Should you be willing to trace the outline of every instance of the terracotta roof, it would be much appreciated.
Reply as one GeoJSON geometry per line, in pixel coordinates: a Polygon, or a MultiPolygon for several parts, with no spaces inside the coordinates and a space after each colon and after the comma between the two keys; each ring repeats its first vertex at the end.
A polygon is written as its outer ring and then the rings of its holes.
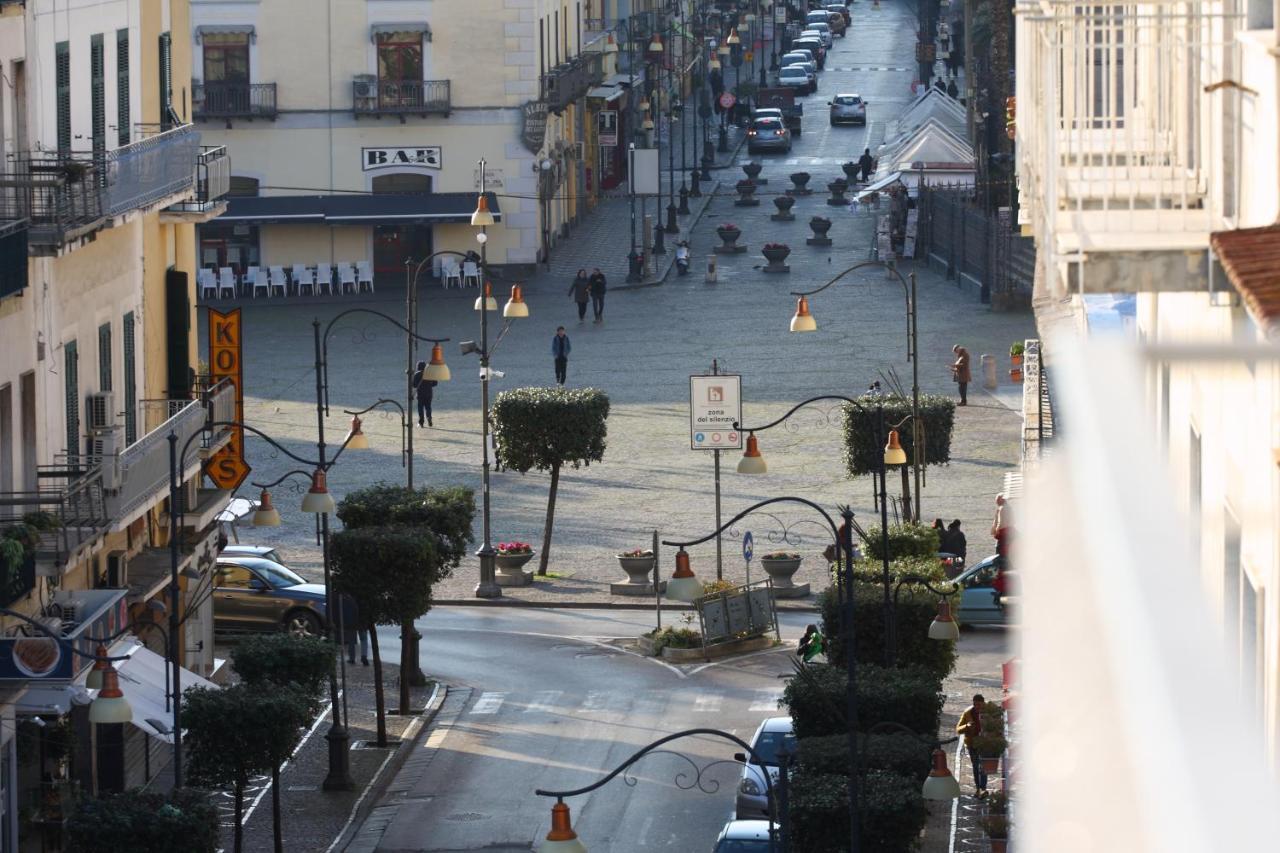
{"type": "Polygon", "coordinates": [[[1263,227],[1216,232],[1211,235],[1211,246],[1249,311],[1269,336],[1280,337],[1280,224],[1263,227]]]}

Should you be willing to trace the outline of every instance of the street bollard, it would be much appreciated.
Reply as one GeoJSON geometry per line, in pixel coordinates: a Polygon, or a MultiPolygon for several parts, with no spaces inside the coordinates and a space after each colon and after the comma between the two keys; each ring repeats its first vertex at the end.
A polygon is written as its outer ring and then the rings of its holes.
{"type": "Polygon", "coordinates": [[[982,354],[981,360],[983,375],[983,387],[989,390],[995,390],[998,386],[996,360],[994,356],[986,354],[982,354]]]}
{"type": "Polygon", "coordinates": [[[709,283],[717,282],[717,268],[716,255],[713,253],[708,256],[707,270],[706,272],[705,281],[709,283]]]}

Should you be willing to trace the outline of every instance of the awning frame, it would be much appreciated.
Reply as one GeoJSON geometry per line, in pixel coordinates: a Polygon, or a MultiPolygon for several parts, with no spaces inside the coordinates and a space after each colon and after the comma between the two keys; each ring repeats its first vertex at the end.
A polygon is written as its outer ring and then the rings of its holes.
{"type": "Polygon", "coordinates": [[[372,42],[376,44],[378,35],[385,33],[395,33],[399,32],[418,33],[428,42],[432,42],[432,33],[429,23],[422,21],[417,22],[404,22],[382,23],[373,24],[370,29],[370,37],[372,42]]]}
{"type": "Polygon", "coordinates": [[[205,24],[195,27],[195,41],[198,45],[203,43],[203,35],[208,34],[248,34],[250,43],[256,43],[256,33],[254,25],[250,24],[205,24]]]}

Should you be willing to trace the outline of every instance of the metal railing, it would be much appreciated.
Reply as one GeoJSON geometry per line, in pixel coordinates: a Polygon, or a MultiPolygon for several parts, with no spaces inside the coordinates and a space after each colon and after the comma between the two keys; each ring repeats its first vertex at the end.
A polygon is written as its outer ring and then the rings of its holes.
{"type": "Polygon", "coordinates": [[[363,76],[353,80],[353,108],[356,115],[369,114],[442,114],[447,116],[451,110],[451,89],[449,80],[397,80],[379,79],[363,76]]]}
{"type": "Polygon", "coordinates": [[[541,85],[542,97],[546,101],[549,110],[558,111],[584,96],[590,88],[599,84],[603,79],[602,54],[595,52],[581,54],[566,62],[554,67],[541,76],[541,85]]]}
{"type": "Polygon", "coordinates": [[[193,83],[193,115],[196,120],[210,119],[255,118],[275,119],[277,115],[276,83],[222,83],[193,83]]]}
{"type": "Polygon", "coordinates": [[[191,198],[170,206],[167,210],[177,212],[193,212],[198,213],[208,211],[223,201],[230,191],[231,161],[225,146],[205,147],[196,155],[195,170],[195,191],[191,198]]]}
{"type": "Polygon", "coordinates": [[[104,155],[105,213],[116,215],[153,204],[168,196],[193,189],[195,181],[194,163],[200,150],[198,132],[189,124],[110,150],[104,155]]]}
{"type": "Polygon", "coordinates": [[[63,567],[78,551],[93,544],[108,527],[110,517],[107,511],[101,468],[81,458],[65,464],[37,467],[38,485],[37,489],[0,492],[0,527],[23,522],[34,513],[46,514],[54,521],[53,525],[39,531],[34,556],[37,572],[43,567],[63,567]]]}

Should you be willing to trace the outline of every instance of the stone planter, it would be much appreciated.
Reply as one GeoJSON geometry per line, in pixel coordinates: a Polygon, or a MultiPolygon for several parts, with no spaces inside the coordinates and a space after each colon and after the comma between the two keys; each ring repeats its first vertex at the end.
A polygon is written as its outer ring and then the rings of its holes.
{"type": "MultiPolygon", "coordinates": [[[[700,648],[687,649],[663,648],[659,656],[664,660],[674,663],[686,663],[726,658],[744,654],[748,654],[773,647],[776,641],[772,636],[763,636],[725,642],[709,646],[704,650],[700,648]]],[[[647,656],[655,656],[654,644],[651,638],[642,636],[637,639],[636,650],[647,656]]]]}
{"type": "Polygon", "coordinates": [[[784,273],[789,272],[789,268],[784,262],[791,250],[785,245],[780,245],[772,247],[768,246],[762,248],[762,253],[768,263],[762,270],[767,273],[784,273]]]}
{"type": "Polygon", "coordinates": [[[848,206],[848,201],[845,197],[845,193],[848,188],[848,183],[843,179],[837,179],[828,183],[827,187],[831,195],[827,200],[827,204],[831,206],[848,206]]]}
{"type": "MultiPolygon", "coordinates": [[[[627,573],[628,579],[625,583],[610,583],[610,593],[614,595],[647,596],[655,594],[652,581],[655,557],[626,557],[618,555],[617,559],[621,567],[627,573]]],[[[662,581],[659,585],[661,590],[665,591],[666,583],[662,581]]]]}
{"type": "Polygon", "coordinates": [[[806,244],[813,246],[832,246],[832,240],[826,236],[832,224],[830,220],[822,217],[813,217],[809,222],[809,226],[813,232],[813,236],[806,239],[806,244]]]}
{"type": "Polygon", "coordinates": [[[791,210],[795,202],[794,198],[789,195],[781,195],[773,197],[773,203],[777,209],[776,213],[771,215],[771,220],[776,221],[793,221],[795,217],[791,210]]]}
{"type": "Polygon", "coordinates": [[[762,170],[762,164],[753,161],[745,164],[741,167],[747,178],[757,184],[767,184],[769,180],[758,178],[759,175],[762,170]]]}
{"type": "Polygon", "coordinates": [[[523,567],[532,560],[535,554],[532,552],[525,554],[496,555],[494,559],[496,568],[495,579],[499,586],[525,586],[531,584],[533,580],[533,571],[524,571],[523,567]]]}
{"type": "Polygon", "coordinates": [[[717,228],[716,232],[722,241],[722,245],[714,247],[714,252],[718,254],[729,254],[745,252],[748,248],[744,245],[738,245],[737,241],[741,235],[741,231],[736,229],[731,229],[717,228]]]}
{"type": "Polygon", "coordinates": [[[739,196],[734,202],[735,206],[743,207],[748,206],[759,206],[760,200],[754,196],[757,188],[756,182],[749,180],[742,180],[737,182],[735,188],[739,196]]]}
{"type": "Polygon", "coordinates": [[[802,562],[801,558],[783,559],[777,559],[761,558],[761,564],[765,571],[772,581],[774,598],[798,598],[808,596],[810,591],[809,584],[794,584],[793,577],[798,570],[802,562]]]}
{"type": "Polygon", "coordinates": [[[813,192],[807,185],[811,177],[809,173],[805,172],[797,172],[791,174],[789,177],[793,184],[793,187],[787,190],[787,194],[792,196],[809,195],[813,192]]]}
{"type": "Polygon", "coordinates": [[[993,757],[982,756],[980,759],[984,773],[989,774],[995,774],[1000,772],[1000,763],[1001,759],[999,756],[993,757]]]}
{"type": "Polygon", "coordinates": [[[851,184],[857,182],[860,171],[860,167],[855,163],[851,161],[843,164],[841,167],[846,177],[847,182],[851,184]]]}

